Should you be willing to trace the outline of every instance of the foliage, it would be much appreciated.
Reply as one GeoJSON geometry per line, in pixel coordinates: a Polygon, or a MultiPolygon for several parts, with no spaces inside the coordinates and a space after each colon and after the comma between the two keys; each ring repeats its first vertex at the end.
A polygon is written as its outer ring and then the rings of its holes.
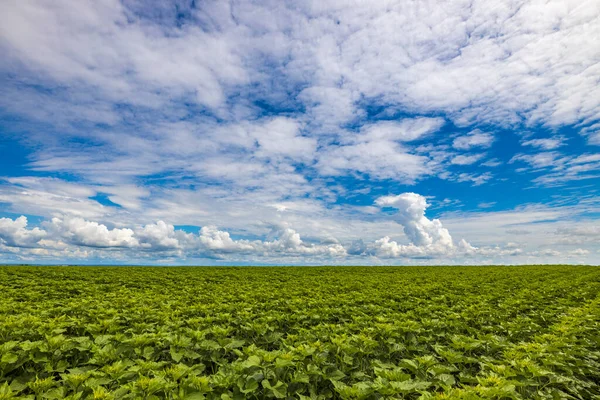
{"type": "Polygon", "coordinates": [[[523,267],[170,268],[126,267],[0,267],[0,399],[288,399],[587,399],[600,398],[600,269],[592,267],[535,266],[523,267]]]}

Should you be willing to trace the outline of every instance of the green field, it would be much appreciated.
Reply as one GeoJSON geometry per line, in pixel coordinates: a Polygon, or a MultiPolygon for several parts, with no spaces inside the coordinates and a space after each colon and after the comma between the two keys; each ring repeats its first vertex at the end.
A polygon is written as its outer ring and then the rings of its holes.
{"type": "Polygon", "coordinates": [[[244,399],[282,398],[297,399],[431,399],[600,399],[600,267],[533,266],[529,267],[427,267],[229,268],[71,267],[0,267],[0,399],[86,399],[244,399]]]}

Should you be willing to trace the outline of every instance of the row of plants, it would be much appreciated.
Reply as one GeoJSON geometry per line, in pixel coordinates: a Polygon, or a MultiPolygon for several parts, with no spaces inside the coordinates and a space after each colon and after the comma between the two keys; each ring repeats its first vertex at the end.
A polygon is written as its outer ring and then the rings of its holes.
{"type": "Polygon", "coordinates": [[[591,399],[600,397],[600,269],[592,267],[532,266],[524,267],[440,267],[222,268],[79,267],[0,267],[0,399],[386,399],[591,399]]]}

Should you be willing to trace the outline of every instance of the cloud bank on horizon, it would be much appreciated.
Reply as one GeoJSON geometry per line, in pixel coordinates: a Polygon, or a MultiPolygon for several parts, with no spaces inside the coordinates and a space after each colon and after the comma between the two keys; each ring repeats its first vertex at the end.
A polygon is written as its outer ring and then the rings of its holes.
{"type": "Polygon", "coordinates": [[[449,2],[229,1],[218,2],[113,0],[40,2],[25,0],[4,5],[0,20],[0,83],[3,94],[0,98],[0,262],[81,263],[244,263],[325,264],[600,263],[600,84],[600,6],[597,1],[453,1],[449,2]]]}

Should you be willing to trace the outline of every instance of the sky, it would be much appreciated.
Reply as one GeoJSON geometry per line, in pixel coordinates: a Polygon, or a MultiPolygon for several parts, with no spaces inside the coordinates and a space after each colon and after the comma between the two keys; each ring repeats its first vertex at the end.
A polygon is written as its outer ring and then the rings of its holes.
{"type": "Polygon", "coordinates": [[[512,0],[390,1],[304,1],[23,0],[3,2],[0,29],[0,263],[210,265],[363,265],[600,263],[600,4],[599,0],[527,1],[512,0]]]}

